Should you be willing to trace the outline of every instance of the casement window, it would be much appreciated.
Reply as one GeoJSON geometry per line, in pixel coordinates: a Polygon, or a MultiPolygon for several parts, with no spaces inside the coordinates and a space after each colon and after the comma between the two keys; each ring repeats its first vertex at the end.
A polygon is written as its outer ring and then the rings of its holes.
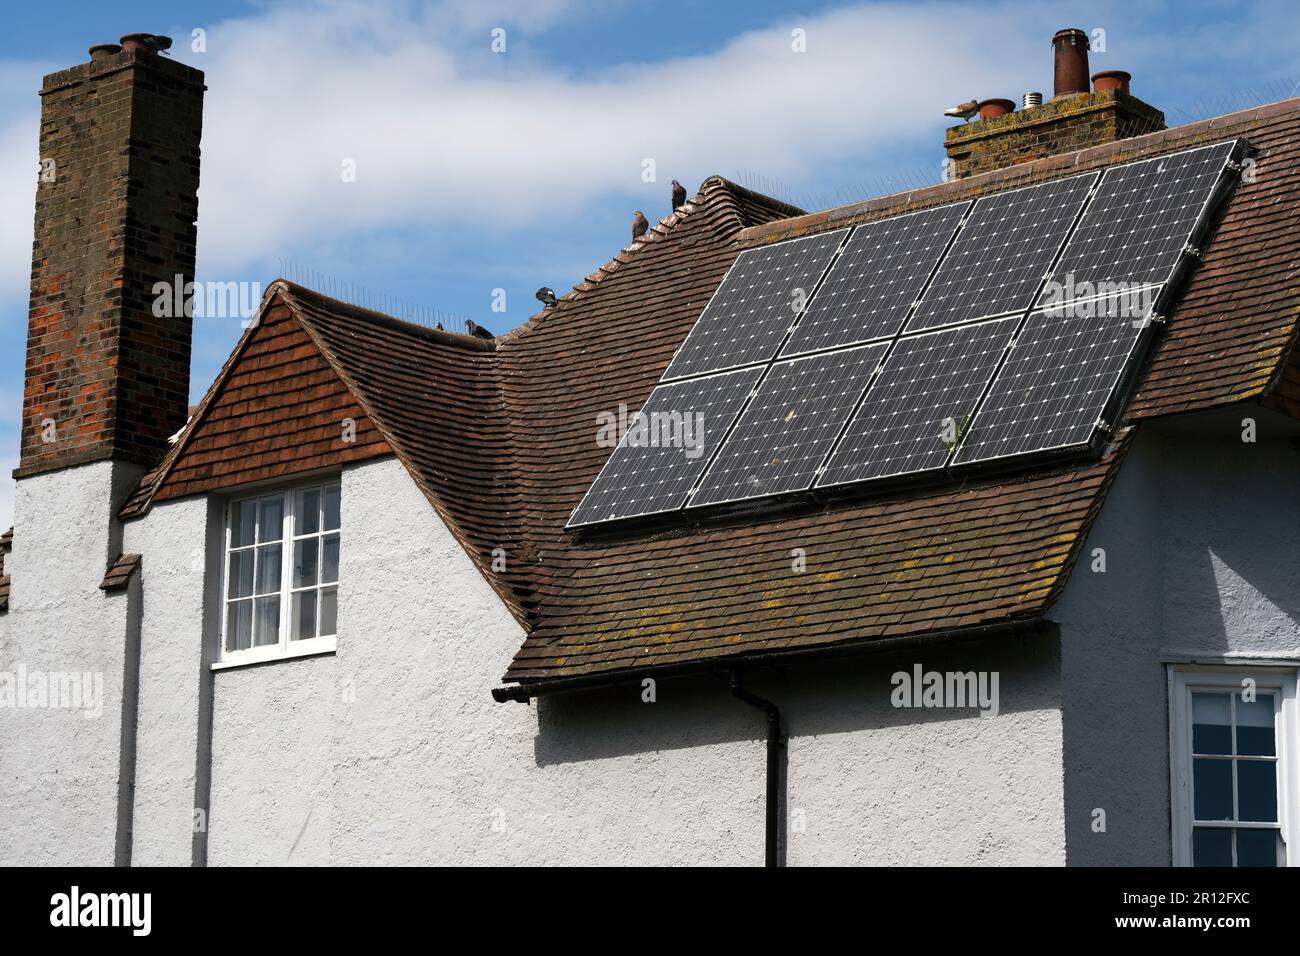
{"type": "Polygon", "coordinates": [[[230,501],[226,517],[221,655],[221,663],[240,663],[328,651],[335,648],[338,604],[340,537],[340,484],[336,481],[311,484],[230,501]]]}
{"type": "Polygon", "coordinates": [[[1300,820],[1297,798],[1297,755],[1296,672],[1292,670],[1248,667],[1197,668],[1173,667],[1169,670],[1173,847],[1174,865],[1217,867],[1263,867],[1300,865],[1300,846],[1295,829],[1300,820]]]}

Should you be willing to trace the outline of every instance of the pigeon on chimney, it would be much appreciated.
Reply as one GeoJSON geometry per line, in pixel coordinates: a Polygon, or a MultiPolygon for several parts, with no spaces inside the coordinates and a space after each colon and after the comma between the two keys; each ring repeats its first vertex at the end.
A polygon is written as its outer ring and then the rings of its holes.
{"type": "Polygon", "coordinates": [[[164,52],[170,48],[173,40],[169,37],[160,35],[149,35],[141,40],[141,45],[151,52],[158,53],[164,52]]]}
{"type": "Polygon", "coordinates": [[[495,338],[493,334],[484,327],[480,326],[471,319],[466,319],[467,333],[477,338],[488,340],[495,338]]]}
{"type": "Polygon", "coordinates": [[[549,287],[542,287],[535,293],[535,297],[547,307],[557,305],[557,300],[555,294],[549,287]]]}
{"type": "Polygon", "coordinates": [[[672,208],[675,210],[681,206],[686,202],[687,192],[685,188],[677,180],[673,179],[671,183],[672,189],[672,208]]]}
{"type": "Polygon", "coordinates": [[[962,118],[964,122],[967,121],[978,112],[978,101],[974,99],[960,104],[944,111],[945,116],[957,118],[962,118]]]}
{"type": "Polygon", "coordinates": [[[641,210],[636,210],[632,223],[632,239],[634,241],[644,235],[647,231],[649,227],[649,223],[641,210]]]}

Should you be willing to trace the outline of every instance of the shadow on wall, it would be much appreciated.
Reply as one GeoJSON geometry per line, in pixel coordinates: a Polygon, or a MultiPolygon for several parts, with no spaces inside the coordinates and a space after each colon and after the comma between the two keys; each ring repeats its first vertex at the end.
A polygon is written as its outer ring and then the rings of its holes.
{"type": "MultiPolygon", "coordinates": [[[[778,705],[787,742],[782,765],[781,857],[792,862],[1063,862],[1059,657],[1054,635],[1005,638],[796,665],[747,674],[746,688],[778,705]],[[928,671],[983,673],[985,690],[996,688],[996,716],[980,717],[978,707],[894,707],[895,673],[913,677],[916,664],[928,671]]],[[[640,684],[540,699],[534,750],[538,767],[632,759],[652,775],[674,777],[662,784],[687,827],[697,804],[729,806],[750,857],[761,853],[766,733],[764,714],[732,697],[724,674],[659,681],[651,704],[640,684]]]]}

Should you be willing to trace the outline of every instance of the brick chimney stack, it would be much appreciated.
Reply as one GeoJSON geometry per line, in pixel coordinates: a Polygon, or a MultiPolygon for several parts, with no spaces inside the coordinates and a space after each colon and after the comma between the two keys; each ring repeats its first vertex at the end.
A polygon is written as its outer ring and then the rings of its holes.
{"type": "MultiPolygon", "coordinates": [[[[1023,109],[990,116],[984,109],[980,120],[947,129],[945,146],[949,160],[948,176],[955,179],[1164,129],[1164,113],[1128,93],[1130,76],[1122,71],[1105,71],[1092,75],[1093,87],[1088,91],[1088,36],[1077,28],[1058,31],[1052,39],[1054,58],[1054,96],[1046,103],[1036,103],[1037,94],[1025,94],[1023,109]]],[[[981,103],[1000,103],[1009,101],[987,100],[981,103]]]]}
{"type": "Polygon", "coordinates": [[[121,44],[94,45],[89,62],[45,76],[41,93],[40,167],[36,194],[35,223],[19,477],[106,459],[143,464],[154,463],[186,419],[192,322],[188,316],[154,316],[155,283],[191,282],[194,274],[203,73],[159,54],[171,41],[146,34],[128,34],[121,44]]]}

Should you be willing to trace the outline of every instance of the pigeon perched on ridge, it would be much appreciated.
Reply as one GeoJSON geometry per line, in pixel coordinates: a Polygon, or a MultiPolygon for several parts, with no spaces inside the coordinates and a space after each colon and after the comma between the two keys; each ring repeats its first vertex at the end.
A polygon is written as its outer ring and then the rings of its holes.
{"type": "Polygon", "coordinates": [[[557,300],[555,294],[549,287],[542,287],[535,293],[535,297],[547,307],[557,305],[557,300]]]}
{"type": "Polygon", "coordinates": [[[967,121],[978,112],[978,101],[974,99],[968,101],[949,108],[944,111],[945,116],[964,119],[962,121],[967,121]]]}
{"type": "Polygon", "coordinates": [[[471,320],[466,319],[467,333],[481,339],[489,340],[496,337],[490,331],[471,320]]]}
{"type": "Polygon", "coordinates": [[[647,231],[649,227],[649,223],[641,210],[636,210],[632,223],[632,239],[634,241],[644,235],[647,231]]]}
{"type": "Polygon", "coordinates": [[[673,179],[671,183],[672,191],[672,208],[675,210],[686,203],[687,191],[677,180],[673,179]]]}

